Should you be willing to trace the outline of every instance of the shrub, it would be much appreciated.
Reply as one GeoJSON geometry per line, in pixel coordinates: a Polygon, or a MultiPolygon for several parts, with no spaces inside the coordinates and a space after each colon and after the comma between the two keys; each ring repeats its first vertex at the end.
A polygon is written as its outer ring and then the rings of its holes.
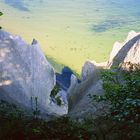
{"type": "Polygon", "coordinates": [[[61,106],[62,104],[61,98],[62,97],[58,96],[59,91],[61,90],[59,85],[57,83],[51,92],[50,97],[51,97],[53,101],[57,103],[57,105],[61,106]]]}
{"type": "Polygon", "coordinates": [[[4,13],[0,12],[0,16],[4,15],[2,14],[4,13]]]}
{"type": "Polygon", "coordinates": [[[10,104],[4,101],[3,100],[0,104],[0,139],[3,140],[17,140],[21,139],[28,140],[55,140],[53,139],[61,140],[87,140],[91,139],[92,135],[87,129],[84,124],[70,119],[70,118],[64,116],[60,118],[54,118],[48,121],[47,121],[32,117],[24,116],[24,114],[20,115],[16,115],[15,117],[15,113],[17,114],[21,113],[20,112],[16,105],[10,104]],[[14,117],[13,115],[14,113],[14,117]]]}
{"type": "Polygon", "coordinates": [[[56,84],[51,92],[51,93],[50,97],[55,98],[58,93],[60,90],[60,86],[57,84],[56,84]]]}
{"type": "Polygon", "coordinates": [[[107,71],[103,73],[102,72],[103,85],[104,91],[105,89],[105,94],[102,96],[96,96],[95,94],[94,99],[97,101],[106,101],[111,105],[109,115],[114,119],[120,121],[127,121],[133,123],[135,123],[140,122],[140,72],[130,72],[132,73],[126,72],[122,73],[121,75],[116,72],[111,71],[107,71]]]}
{"type": "Polygon", "coordinates": [[[121,72],[121,73],[114,70],[106,70],[101,73],[101,74],[103,82],[103,87],[105,91],[105,94],[101,96],[94,95],[93,98],[92,96],[93,101],[101,102],[102,101],[108,102],[110,106],[109,107],[109,112],[105,114],[107,118],[117,123],[116,127],[118,128],[117,130],[121,132],[117,134],[123,134],[123,131],[125,131],[125,137],[128,138],[132,139],[136,139],[140,138],[140,134],[139,136],[140,130],[140,71],[134,72],[121,72]],[[122,128],[124,129],[122,132],[122,128]]]}

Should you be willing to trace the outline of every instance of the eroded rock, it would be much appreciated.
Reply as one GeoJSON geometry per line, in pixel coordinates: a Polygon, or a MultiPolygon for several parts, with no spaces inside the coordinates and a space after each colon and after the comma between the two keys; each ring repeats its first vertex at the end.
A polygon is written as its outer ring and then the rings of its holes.
{"type": "Polygon", "coordinates": [[[139,69],[140,61],[140,33],[137,33],[133,31],[131,31],[128,35],[128,36],[125,42],[121,43],[115,43],[112,51],[110,55],[110,58],[108,62],[108,67],[110,68],[115,67],[119,67],[125,70],[131,71],[129,70],[135,70],[139,69]]]}
{"type": "Polygon", "coordinates": [[[72,85],[68,92],[69,96],[68,100],[69,102],[69,114],[71,117],[78,118],[84,117],[84,118],[90,115],[94,116],[94,117],[99,114],[102,114],[104,109],[106,108],[106,104],[93,102],[91,100],[88,95],[99,95],[104,94],[104,91],[102,85],[102,81],[99,75],[100,72],[104,69],[118,68],[121,69],[129,71],[134,70],[140,70],[140,33],[137,33],[133,31],[131,31],[128,35],[127,39],[122,43],[116,42],[114,45],[111,53],[108,62],[101,63],[97,63],[94,61],[87,61],[83,67],[82,72],[82,80],[80,84],[73,82],[76,80],[73,80],[72,85]]]}
{"type": "Polygon", "coordinates": [[[50,103],[50,94],[53,88],[56,83],[56,79],[55,72],[53,68],[46,59],[45,55],[44,55],[39,46],[38,42],[35,40],[33,40],[32,45],[29,45],[18,36],[14,36],[2,30],[0,30],[0,99],[1,99],[15,103],[16,103],[30,110],[35,106],[36,102],[35,100],[37,99],[37,102],[38,108],[42,113],[47,114],[64,114],[67,112],[60,108],[58,113],[58,107],[50,103]]]}
{"type": "Polygon", "coordinates": [[[93,104],[89,96],[90,95],[99,95],[103,93],[102,82],[98,73],[100,66],[99,68],[96,64],[96,62],[88,61],[84,64],[82,71],[81,77],[82,77],[81,83],[78,83],[76,78],[73,76],[72,75],[71,81],[71,85],[68,91],[68,96],[69,110],[69,114],[71,117],[78,118],[90,115],[96,112],[96,114],[99,110],[99,107],[101,110],[102,105],[98,105],[98,107],[93,106],[93,104]]]}

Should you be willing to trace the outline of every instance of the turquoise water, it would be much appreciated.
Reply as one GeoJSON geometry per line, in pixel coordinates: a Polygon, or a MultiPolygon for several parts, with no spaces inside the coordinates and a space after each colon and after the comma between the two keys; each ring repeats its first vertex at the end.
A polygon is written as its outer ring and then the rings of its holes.
{"type": "Polygon", "coordinates": [[[104,61],[108,59],[109,53],[112,47],[114,42],[118,40],[121,41],[125,39],[127,34],[130,30],[140,31],[140,0],[76,0],[18,0],[0,0],[0,9],[5,15],[1,17],[0,22],[5,29],[15,34],[23,35],[23,38],[29,42],[31,42],[32,38],[36,38],[41,45],[44,52],[55,61],[62,64],[67,65],[72,68],[78,72],[80,72],[82,66],[86,59],[93,59],[99,62],[104,61]]]}

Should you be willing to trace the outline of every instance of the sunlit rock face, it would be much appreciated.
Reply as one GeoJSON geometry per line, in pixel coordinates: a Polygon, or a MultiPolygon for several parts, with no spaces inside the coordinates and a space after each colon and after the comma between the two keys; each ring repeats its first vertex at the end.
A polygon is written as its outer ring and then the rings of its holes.
{"type": "Polygon", "coordinates": [[[81,74],[82,78],[82,82],[83,81],[87,79],[94,73],[96,69],[96,65],[94,64],[97,62],[86,61],[82,69],[82,76],[81,74]]]}
{"type": "Polygon", "coordinates": [[[100,68],[100,64],[98,64],[94,61],[86,61],[82,69],[82,73],[81,75],[82,79],[80,83],[78,83],[76,77],[73,75],[72,74],[71,81],[71,85],[68,91],[68,95],[69,111],[69,116],[73,117],[74,118],[81,118],[86,116],[87,117],[91,115],[92,114],[98,114],[99,110],[103,107],[103,105],[98,103],[98,106],[95,102],[96,106],[94,106],[90,98],[90,95],[100,95],[103,93],[102,82],[98,73],[100,68]]]}
{"type": "Polygon", "coordinates": [[[69,110],[69,114],[71,117],[78,118],[87,117],[91,115],[95,117],[97,117],[95,116],[101,114],[104,112],[104,108],[106,111],[106,104],[102,103],[98,103],[94,102],[90,99],[89,95],[100,95],[104,94],[103,86],[102,85],[102,81],[99,73],[104,69],[118,68],[121,69],[129,71],[134,70],[140,70],[140,33],[137,33],[133,31],[131,31],[128,35],[127,39],[122,43],[116,42],[114,45],[111,53],[108,62],[101,63],[97,63],[94,61],[86,61],[83,67],[81,77],[82,80],[81,83],[77,83],[75,76],[71,78],[71,85],[68,91],[69,110]]]}
{"type": "Polygon", "coordinates": [[[0,99],[6,100],[15,103],[19,104],[24,107],[28,109],[30,109],[34,108],[36,103],[36,99],[37,99],[38,109],[44,113],[45,114],[65,114],[67,110],[63,110],[63,108],[58,107],[50,102],[50,94],[53,88],[56,83],[56,78],[54,70],[50,64],[49,64],[39,46],[39,45],[36,40],[33,40],[32,45],[29,45],[18,36],[14,36],[2,30],[0,30],[0,99]]]}
{"type": "Polygon", "coordinates": [[[140,69],[140,33],[137,33],[133,31],[131,31],[128,35],[127,40],[122,43],[117,42],[115,43],[111,53],[110,56],[110,58],[108,62],[108,67],[110,68],[115,66],[115,67],[117,66],[118,68],[118,66],[123,69],[126,70],[130,71],[131,70],[136,70],[140,69]]]}

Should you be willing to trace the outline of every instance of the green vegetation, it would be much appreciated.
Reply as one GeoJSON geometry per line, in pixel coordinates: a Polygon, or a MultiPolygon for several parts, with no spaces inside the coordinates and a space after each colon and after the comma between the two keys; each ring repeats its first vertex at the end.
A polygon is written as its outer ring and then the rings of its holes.
{"type": "Polygon", "coordinates": [[[51,97],[53,101],[57,103],[57,105],[61,106],[62,104],[62,102],[59,95],[58,94],[60,90],[60,87],[57,83],[51,92],[50,97],[51,97]]]}
{"type": "Polygon", "coordinates": [[[51,95],[49,95],[53,98],[55,98],[58,93],[60,90],[60,86],[56,84],[51,92],[51,95]]]}
{"type": "Polygon", "coordinates": [[[82,121],[79,121],[73,120],[65,116],[59,118],[55,118],[48,121],[47,121],[30,116],[30,117],[25,115],[21,110],[21,109],[16,106],[12,104],[10,104],[4,101],[1,101],[0,104],[0,139],[3,140],[38,140],[69,140],[139,140],[138,134],[139,136],[138,130],[135,129],[135,133],[134,134],[134,130],[121,123],[116,122],[106,117],[100,117],[96,119],[89,118],[82,121]],[[131,134],[131,130],[133,132],[130,139],[126,134],[128,133],[131,134]]]}
{"type": "Polygon", "coordinates": [[[119,73],[114,70],[110,70],[108,71],[104,71],[102,74],[103,83],[103,87],[105,91],[105,94],[101,96],[98,96],[96,95],[92,97],[93,100],[99,102],[103,102],[103,101],[108,103],[110,107],[109,106],[109,110],[106,114],[106,118],[109,120],[112,120],[115,125],[113,129],[110,131],[113,131],[117,129],[118,136],[121,136],[117,138],[119,139],[122,137],[126,139],[130,139],[135,140],[140,139],[140,71],[136,72],[130,72],[132,73],[126,72],[119,73]]]}
{"type": "Polygon", "coordinates": [[[33,114],[34,118],[38,118],[40,115],[40,110],[38,108],[38,98],[36,96],[35,98],[31,97],[31,107],[33,114]],[[33,105],[35,102],[35,106],[33,105]]]}
{"type": "MultiPolygon", "coordinates": [[[[65,65],[58,62],[56,62],[58,61],[54,59],[50,57],[49,58],[46,54],[46,58],[53,67],[54,68],[56,72],[61,73],[63,68],[65,67],[69,67],[65,65]]],[[[75,75],[79,78],[80,78],[80,74],[73,70],[72,70],[74,74],[75,75]]]]}
{"type": "Polygon", "coordinates": [[[86,128],[86,124],[78,122],[75,121],[70,119],[67,117],[56,118],[52,120],[48,121],[43,120],[32,117],[30,117],[26,116],[23,112],[21,112],[19,108],[12,104],[10,104],[4,101],[1,101],[0,104],[0,139],[3,140],[49,140],[86,140],[91,139],[91,134],[86,128]]]}
{"type": "MultiPolygon", "coordinates": [[[[128,73],[125,72],[121,73],[116,72],[107,70],[102,73],[103,83],[103,87],[106,93],[102,96],[95,96],[91,98],[95,101],[99,102],[103,101],[108,103],[110,108],[105,114],[104,116],[99,116],[95,118],[90,117],[81,121],[71,119],[66,116],[55,118],[47,121],[43,120],[38,117],[31,116],[27,116],[21,109],[14,105],[3,101],[0,102],[0,140],[17,140],[21,139],[28,140],[71,140],[139,140],[140,138],[140,77],[140,72],[136,72],[128,73]]],[[[56,97],[59,90],[59,86],[55,86],[52,92],[51,97],[56,97]]],[[[36,108],[37,111],[37,98],[35,98],[36,108]]]]}
{"type": "MultiPolygon", "coordinates": [[[[0,12],[0,16],[4,15],[2,14],[4,13],[0,12]]],[[[2,29],[1,25],[0,28],[1,29],[2,29]]]]}
{"type": "Polygon", "coordinates": [[[0,16],[4,15],[2,14],[4,13],[0,12],[0,16]]]}
{"type": "Polygon", "coordinates": [[[46,57],[47,59],[54,68],[56,71],[56,72],[61,73],[61,70],[66,66],[58,62],[54,59],[46,55],[46,57]]]}
{"type": "Polygon", "coordinates": [[[10,104],[2,100],[0,102],[0,119],[4,119],[9,118],[14,119],[21,118],[23,116],[24,112],[19,108],[15,105],[14,104],[10,104]]]}

